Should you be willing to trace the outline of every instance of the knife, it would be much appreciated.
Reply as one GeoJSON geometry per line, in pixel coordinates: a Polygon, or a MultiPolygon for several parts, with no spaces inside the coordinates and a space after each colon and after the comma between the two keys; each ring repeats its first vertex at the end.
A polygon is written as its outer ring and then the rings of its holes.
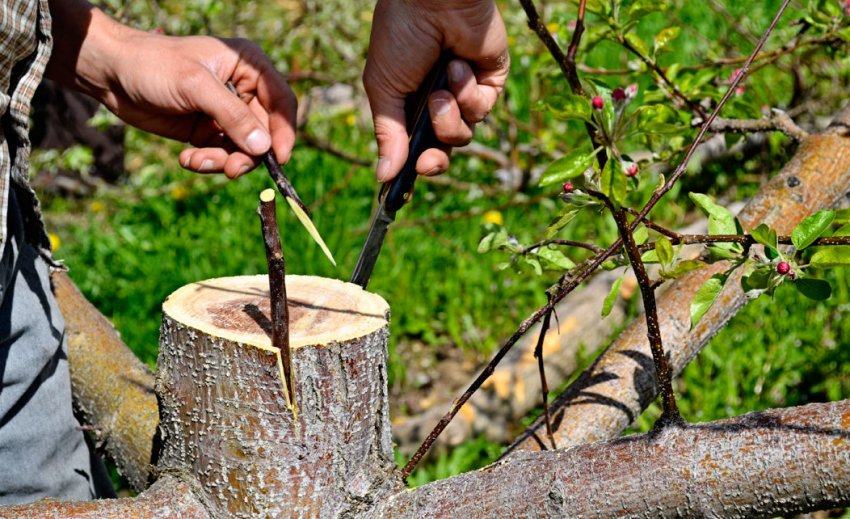
{"type": "MultiPolygon", "coordinates": [[[[302,225],[322,250],[331,263],[336,267],[336,263],[332,254],[313,223],[310,218],[308,209],[301,200],[288,178],[283,172],[275,157],[274,153],[271,149],[262,156],[262,161],[279,191],[283,196],[302,225]]],[[[226,84],[227,88],[234,94],[238,96],[238,93],[234,85],[229,80],[226,84]]]]}
{"type": "Polygon", "coordinates": [[[378,196],[379,204],[364,245],[359,256],[350,281],[365,289],[370,279],[390,224],[394,222],[397,211],[411,199],[417,174],[415,168],[417,160],[426,149],[436,147],[441,144],[435,135],[428,109],[428,98],[433,91],[448,88],[447,67],[452,57],[448,52],[442,54],[417,91],[406,100],[407,128],[409,139],[409,150],[407,159],[398,175],[389,183],[383,185],[378,196]]]}

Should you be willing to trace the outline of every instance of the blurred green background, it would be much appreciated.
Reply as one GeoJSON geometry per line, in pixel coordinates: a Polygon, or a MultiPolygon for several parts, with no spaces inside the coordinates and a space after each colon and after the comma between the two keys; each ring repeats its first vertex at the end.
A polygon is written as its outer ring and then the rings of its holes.
{"type": "MultiPolygon", "coordinates": [[[[485,222],[502,224],[524,244],[538,240],[558,207],[557,188],[537,188],[536,175],[554,157],[587,140],[582,125],[561,122],[537,105],[547,94],[565,91],[565,80],[527,25],[518,3],[500,2],[511,37],[513,72],[499,107],[477,131],[476,142],[498,151],[510,166],[460,152],[442,181],[418,183],[415,201],[403,210],[385,245],[369,288],[385,297],[392,307],[390,381],[394,395],[421,388],[410,367],[432,367],[452,349],[479,366],[520,321],[546,301],[544,290],[558,278],[558,272],[532,273],[498,269],[506,257],[475,252],[485,222]]],[[[47,189],[41,194],[57,257],[66,261],[72,278],[95,305],[111,319],[128,345],[150,366],[155,367],[161,302],[181,285],[208,278],[267,271],[256,211],[258,193],[272,184],[263,170],[234,181],[185,172],[176,161],[181,146],[129,128],[125,137],[127,178],[79,196],[47,189]]],[[[321,98],[333,84],[345,94],[343,102],[313,102],[301,130],[303,137],[286,169],[340,265],[334,269],[287,210],[278,211],[289,272],[347,279],[364,240],[377,189],[372,167],[355,164],[310,144],[318,142],[369,163],[377,155],[359,80],[368,38],[373,2],[290,0],[243,2],[219,0],[160,1],[102,1],[106,9],[130,25],[168,33],[247,37],[259,43],[289,79],[302,101],[321,98]]],[[[850,387],[850,323],[846,272],[830,272],[835,294],[823,304],[802,299],[792,288],[781,287],[774,299],[762,298],[750,304],[709,345],[677,383],[683,415],[692,420],[711,420],[771,407],[846,398],[850,387]]],[[[635,31],[649,42],[662,28],[676,26],[682,32],[658,62],[688,65],[747,54],[781,2],[670,2],[641,20],[635,31]]],[[[743,93],[730,106],[731,114],[760,114],[764,107],[800,107],[796,120],[811,128],[835,111],[848,84],[848,60],[842,46],[811,45],[754,70],[743,93]],[[805,99],[799,99],[794,76],[806,84],[805,99]]],[[[676,229],[699,216],[682,192],[700,190],[729,203],[752,195],[793,153],[794,147],[784,136],[771,134],[758,145],[724,161],[697,166],[653,213],[654,219],[676,229]]],[[[499,455],[501,446],[477,438],[450,452],[434,456],[411,477],[416,485],[485,464],[499,455]]],[[[635,69],[640,66],[617,45],[602,38],[604,23],[591,17],[580,60],[586,68],[635,69]]],[[[559,236],[608,244],[617,234],[610,218],[591,213],[580,216],[559,236]]],[[[33,163],[48,176],[60,165],[90,177],[90,151],[74,148],[60,154],[35,153],[33,163]]],[[[791,24],[822,7],[795,1],[766,48],[775,49],[794,39],[800,27],[791,24]]],[[[548,27],[565,47],[575,15],[575,3],[547,2],[548,27]]],[[[638,71],[615,75],[582,73],[614,87],[636,81],[647,98],[659,95],[650,75],[638,71]]],[[[721,94],[734,65],[680,73],[678,81],[704,81],[721,94]]],[[[658,172],[647,172],[629,200],[645,200],[658,181],[658,172]]],[[[675,148],[689,143],[694,131],[684,124],[682,133],[664,146],[675,148]]],[[[647,430],[659,413],[654,406],[639,419],[636,429],[647,430]]],[[[581,260],[587,253],[569,250],[571,260],[581,260]]]]}

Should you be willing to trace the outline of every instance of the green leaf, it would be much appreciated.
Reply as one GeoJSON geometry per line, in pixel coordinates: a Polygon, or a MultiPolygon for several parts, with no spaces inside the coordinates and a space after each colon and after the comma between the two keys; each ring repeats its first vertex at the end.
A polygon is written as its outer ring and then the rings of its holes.
{"type": "Polygon", "coordinates": [[[644,57],[649,57],[649,50],[645,42],[634,32],[630,32],[625,35],[625,41],[628,43],[644,57]]]}
{"type": "Polygon", "coordinates": [[[820,268],[850,266],[850,246],[835,246],[821,249],[816,252],[810,259],[810,265],[820,268]]]}
{"type": "Polygon", "coordinates": [[[756,228],[750,231],[751,236],[759,243],[769,248],[776,250],[778,249],[778,237],[776,231],[770,228],[765,224],[762,223],[756,228]]]}
{"type": "Polygon", "coordinates": [[[544,105],[550,109],[553,114],[562,119],[578,119],[586,121],[592,121],[592,111],[589,101],[585,97],[572,94],[557,94],[559,95],[550,96],[544,99],[544,105]]]}
{"type": "Polygon", "coordinates": [[[690,309],[691,321],[691,328],[693,328],[710,308],[721,291],[728,277],[721,274],[715,274],[702,285],[693,298],[690,309]]]}
{"type": "Polygon", "coordinates": [[[536,256],[543,260],[543,263],[547,270],[557,269],[558,270],[568,270],[575,267],[575,263],[568,258],[559,250],[553,247],[541,247],[535,251],[536,256]]]}
{"type": "Polygon", "coordinates": [[[829,282],[820,279],[808,278],[802,278],[797,280],[794,284],[799,292],[810,299],[820,301],[828,299],[831,295],[832,290],[829,282]]]}
{"type": "Polygon", "coordinates": [[[613,284],[609,292],[604,299],[601,313],[601,317],[604,318],[608,316],[612,310],[616,301],[618,297],[620,288],[623,281],[624,277],[619,277],[613,284]]]}
{"type": "Polygon", "coordinates": [[[661,276],[668,279],[673,279],[689,272],[705,266],[705,263],[697,260],[684,260],[676,264],[674,268],[670,270],[662,270],[660,273],[661,276]]]}
{"type": "Polygon", "coordinates": [[[606,195],[618,206],[622,203],[626,196],[628,185],[628,180],[623,170],[619,160],[613,159],[607,161],[601,176],[601,190],[606,195]]]}
{"type": "Polygon", "coordinates": [[[478,246],[478,252],[483,254],[489,252],[489,251],[498,249],[504,246],[508,243],[508,233],[503,227],[495,226],[499,228],[492,230],[481,239],[478,246]]]}
{"type": "Polygon", "coordinates": [[[560,215],[550,222],[546,229],[545,234],[545,239],[552,239],[557,235],[559,231],[571,222],[579,212],[579,210],[568,206],[566,210],[562,211],[560,215]]]}
{"type": "Polygon", "coordinates": [[[674,110],[666,105],[660,104],[641,106],[634,112],[637,119],[637,127],[640,132],[662,135],[680,135],[683,129],[674,110]]]}
{"type": "MultiPolygon", "coordinates": [[[[737,230],[734,219],[730,211],[724,207],[717,204],[708,196],[700,193],[689,193],[690,199],[708,214],[709,218],[709,224],[708,226],[709,234],[715,235],[720,234],[736,234],[737,230]]],[[[716,245],[724,249],[720,244],[716,245]]]]}
{"type": "Polygon", "coordinates": [[[641,245],[645,243],[648,239],[649,235],[648,230],[642,223],[634,230],[633,237],[637,245],[641,245]]]}
{"type": "Polygon", "coordinates": [[[774,268],[770,265],[762,265],[748,275],[743,276],[741,281],[742,287],[745,292],[749,292],[753,290],[764,290],[768,289],[775,272],[774,268]]]}
{"type": "Polygon", "coordinates": [[[642,254],[641,259],[644,263],[658,263],[660,262],[656,251],[654,249],[646,251],[642,254]]]}
{"type": "Polygon", "coordinates": [[[544,171],[539,182],[540,186],[546,186],[563,182],[569,179],[580,176],[592,163],[594,159],[594,155],[580,150],[576,150],[550,163],[544,171]]]}
{"type": "Polygon", "coordinates": [[[543,271],[542,267],[538,259],[532,256],[522,256],[523,261],[530,266],[534,272],[538,275],[542,275],[543,271]]]}
{"type": "Polygon", "coordinates": [[[812,215],[803,220],[792,232],[791,239],[797,250],[803,250],[828,230],[835,217],[835,212],[831,210],[823,210],[812,215]]]}
{"type": "Polygon", "coordinates": [[[674,252],[672,244],[666,237],[659,237],[655,243],[655,249],[662,267],[665,269],[672,264],[674,257],[674,252]]]}
{"type": "Polygon", "coordinates": [[[677,26],[672,26],[661,30],[655,37],[654,42],[654,53],[656,54],[669,44],[672,41],[678,37],[681,31],[681,28],[677,26]]]}
{"type": "Polygon", "coordinates": [[[833,233],[833,236],[850,236],[850,223],[848,223],[839,228],[838,230],[833,233]]]}

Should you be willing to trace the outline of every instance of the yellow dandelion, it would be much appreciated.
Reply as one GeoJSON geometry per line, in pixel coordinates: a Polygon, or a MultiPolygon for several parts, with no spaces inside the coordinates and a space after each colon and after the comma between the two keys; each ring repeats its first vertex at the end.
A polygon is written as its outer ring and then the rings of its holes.
{"type": "Polygon", "coordinates": [[[102,202],[98,201],[92,201],[89,206],[91,211],[96,214],[101,213],[105,211],[105,206],[102,202]]]}
{"type": "Polygon", "coordinates": [[[183,184],[178,184],[171,190],[170,195],[173,200],[180,201],[185,200],[189,195],[189,191],[183,184]]]}
{"type": "Polygon", "coordinates": [[[59,249],[61,244],[61,240],[60,240],[59,236],[53,233],[49,233],[48,235],[52,250],[55,251],[59,249]]]}
{"type": "Polygon", "coordinates": [[[351,113],[346,116],[345,121],[346,125],[351,127],[355,125],[356,121],[356,117],[354,113],[351,113]]]}
{"type": "Polygon", "coordinates": [[[493,224],[499,225],[503,225],[504,221],[503,216],[501,212],[496,210],[490,210],[485,212],[483,216],[483,222],[493,224]]]}
{"type": "Polygon", "coordinates": [[[555,22],[551,22],[547,24],[546,25],[547,30],[551,33],[556,33],[559,28],[559,24],[555,22]]]}

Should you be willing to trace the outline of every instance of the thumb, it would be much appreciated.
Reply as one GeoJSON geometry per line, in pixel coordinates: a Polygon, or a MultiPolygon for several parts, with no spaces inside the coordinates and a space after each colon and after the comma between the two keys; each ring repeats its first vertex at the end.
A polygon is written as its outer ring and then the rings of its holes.
{"type": "Polygon", "coordinates": [[[187,94],[195,105],[195,109],[208,115],[219,125],[224,133],[243,151],[253,156],[260,156],[269,150],[271,146],[271,136],[265,126],[251,111],[248,105],[230,91],[212,73],[204,74],[203,79],[199,83],[192,86],[192,91],[187,94]]]}
{"type": "Polygon", "coordinates": [[[408,138],[405,121],[405,98],[385,93],[371,93],[367,90],[374,121],[375,136],[378,146],[378,163],[376,169],[376,174],[378,182],[387,182],[397,175],[407,158],[408,150],[408,138]]]}

